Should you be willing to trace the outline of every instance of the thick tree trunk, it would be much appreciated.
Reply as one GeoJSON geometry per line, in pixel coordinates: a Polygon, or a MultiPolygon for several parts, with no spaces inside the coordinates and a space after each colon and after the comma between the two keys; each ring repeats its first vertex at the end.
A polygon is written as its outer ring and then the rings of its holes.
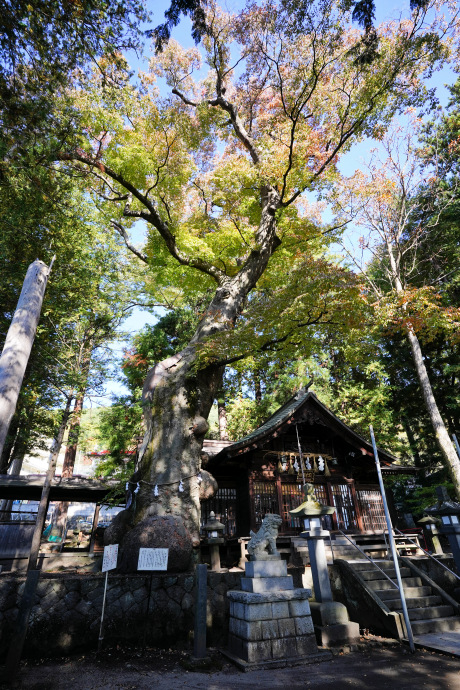
{"type": "Polygon", "coordinates": [[[216,393],[220,388],[222,377],[222,368],[210,368],[202,372],[194,373],[195,349],[192,345],[180,353],[156,365],[149,374],[144,385],[143,398],[148,405],[145,409],[146,433],[140,453],[141,482],[136,501],[135,524],[149,516],[158,515],[173,515],[182,519],[191,536],[194,546],[199,545],[200,505],[200,490],[198,474],[201,468],[201,450],[204,436],[208,429],[207,419],[216,393]],[[158,487],[158,496],[155,496],[155,487],[158,487]]]}
{"type": "Polygon", "coordinates": [[[460,500],[460,462],[455,448],[450,438],[445,425],[438,408],[424,362],[419,340],[412,330],[408,329],[407,334],[412,354],[417,375],[421,388],[425,405],[431,421],[438,445],[451,476],[457,496],[457,500],[460,500]]]}
{"type": "Polygon", "coordinates": [[[200,485],[201,455],[203,439],[208,428],[207,419],[213,402],[221,388],[223,367],[217,364],[200,370],[197,360],[197,347],[213,334],[233,327],[247,296],[263,273],[273,252],[279,243],[276,233],[275,211],[279,202],[278,192],[270,187],[262,189],[262,214],[257,236],[257,249],[253,250],[239,273],[222,281],[188,346],[181,352],[156,365],[148,374],[143,388],[143,403],[145,412],[146,434],[140,450],[138,471],[135,477],[140,486],[135,498],[135,507],[131,524],[135,526],[150,516],[169,515],[181,518],[190,535],[194,546],[199,545],[200,515],[200,485]]]}
{"type": "Polygon", "coordinates": [[[17,307],[10,326],[0,360],[0,456],[7,437],[9,427],[16,408],[17,401],[36,332],[50,269],[41,261],[37,260],[29,266],[18,302],[17,307]]]}
{"type": "Polygon", "coordinates": [[[12,419],[0,458],[0,474],[7,474],[14,456],[13,453],[17,440],[19,429],[19,415],[15,414],[12,419]]]}

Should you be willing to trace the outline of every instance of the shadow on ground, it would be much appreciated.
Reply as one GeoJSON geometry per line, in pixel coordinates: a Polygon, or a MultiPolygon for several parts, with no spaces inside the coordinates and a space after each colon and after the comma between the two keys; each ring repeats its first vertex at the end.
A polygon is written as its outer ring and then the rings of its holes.
{"type": "MultiPolygon", "coordinates": [[[[242,673],[230,664],[214,649],[207,670],[191,671],[188,653],[175,650],[146,649],[144,653],[134,648],[120,646],[104,650],[101,654],[93,653],[61,659],[37,659],[23,662],[16,687],[22,690],[144,690],[171,690],[177,687],[193,690],[262,690],[324,689],[337,690],[348,687],[358,690],[386,690],[390,687],[400,690],[460,690],[460,658],[419,649],[413,656],[404,645],[376,638],[364,640],[356,651],[338,653],[329,661],[287,668],[242,673]]],[[[2,684],[2,690],[11,689],[11,685],[2,684]]]]}

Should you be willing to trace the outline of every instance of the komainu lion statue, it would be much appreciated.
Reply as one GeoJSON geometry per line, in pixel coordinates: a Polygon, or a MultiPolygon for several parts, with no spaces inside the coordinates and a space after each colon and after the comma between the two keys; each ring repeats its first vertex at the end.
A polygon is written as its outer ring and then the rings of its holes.
{"type": "Polygon", "coordinates": [[[249,533],[251,538],[247,545],[247,549],[251,560],[263,560],[269,556],[276,556],[281,557],[276,548],[276,541],[278,534],[278,529],[282,523],[282,519],[279,515],[273,514],[266,514],[259,530],[256,534],[252,531],[249,533]]]}

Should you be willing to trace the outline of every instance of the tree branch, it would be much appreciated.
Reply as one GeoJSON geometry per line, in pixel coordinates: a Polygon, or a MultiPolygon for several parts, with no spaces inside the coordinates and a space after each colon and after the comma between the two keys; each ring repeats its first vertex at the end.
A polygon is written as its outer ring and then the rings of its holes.
{"type": "Polygon", "coordinates": [[[111,223],[114,228],[123,239],[126,247],[142,261],[148,265],[148,259],[146,254],[136,248],[130,241],[128,234],[126,230],[119,222],[114,219],[111,219],[111,223]]]}

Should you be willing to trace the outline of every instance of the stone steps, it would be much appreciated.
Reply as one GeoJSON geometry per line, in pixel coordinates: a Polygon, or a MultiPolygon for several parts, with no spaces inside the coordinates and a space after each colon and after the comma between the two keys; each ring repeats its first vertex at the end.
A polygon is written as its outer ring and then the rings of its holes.
{"type": "MultiPolygon", "coordinates": [[[[411,627],[414,635],[419,635],[434,632],[460,631],[460,618],[453,605],[444,602],[442,597],[437,593],[433,593],[433,588],[429,585],[424,585],[422,577],[414,576],[409,567],[402,567],[400,570],[411,627]]],[[[391,611],[402,612],[402,605],[398,590],[387,580],[383,578],[381,573],[369,563],[356,563],[351,560],[350,565],[359,573],[360,577],[366,581],[367,585],[391,611]]],[[[386,560],[378,563],[379,567],[396,583],[396,573],[393,562],[386,560]]]]}
{"type": "MultiPolygon", "coordinates": [[[[394,591],[395,589],[396,579],[395,582],[385,579],[381,579],[377,580],[373,579],[368,581],[368,586],[372,589],[378,591],[389,590],[394,591]]],[[[409,588],[422,587],[422,580],[418,577],[403,577],[403,583],[404,589],[409,588]]]]}
{"type": "MultiPolygon", "coordinates": [[[[435,606],[442,603],[442,598],[437,595],[429,595],[431,596],[419,597],[410,597],[406,598],[406,605],[408,609],[424,609],[428,607],[435,606]]],[[[401,601],[399,597],[399,591],[397,594],[397,598],[385,600],[385,604],[390,610],[397,611],[401,611],[401,601]]]]}
{"type": "Polygon", "coordinates": [[[423,619],[415,620],[411,623],[412,630],[414,635],[419,635],[433,632],[437,632],[460,631],[460,616],[450,616],[448,617],[444,617],[432,619],[432,618],[424,620],[423,619]]]}
{"type": "MultiPolygon", "coordinates": [[[[377,569],[370,571],[361,571],[360,574],[363,579],[369,582],[377,580],[381,580],[383,574],[377,569]]],[[[392,579],[396,580],[396,572],[394,568],[392,569],[385,569],[385,573],[392,579]]],[[[402,578],[410,577],[411,572],[409,568],[401,568],[400,570],[402,578]]]]}

